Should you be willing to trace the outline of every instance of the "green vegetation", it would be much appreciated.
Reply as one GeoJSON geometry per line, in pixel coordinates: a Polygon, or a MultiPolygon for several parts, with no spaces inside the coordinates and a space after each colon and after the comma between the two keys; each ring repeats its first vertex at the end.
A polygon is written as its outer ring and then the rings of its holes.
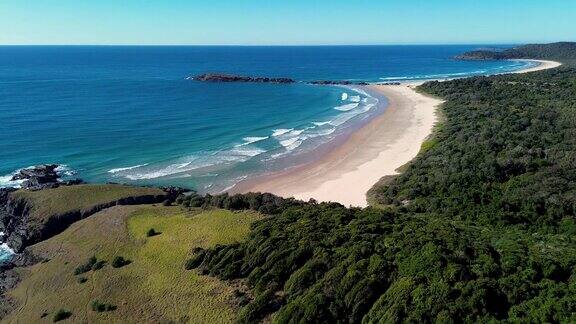
{"type": "MultiPolygon", "coordinates": [[[[249,323],[271,317],[273,322],[387,323],[404,322],[575,322],[576,316],[576,69],[566,67],[536,73],[473,78],[425,84],[419,89],[448,100],[443,107],[444,124],[435,133],[433,145],[427,144],[417,159],[408,165],[404,173],[382,182],[370,192],[379,208],[349,209],[337,204],[275,204],[274,216],[255,223],[245,242],[198,251],[185,265],[225,280],[245,279],[255,296],[241,311],[239,322],[249,323]]],[[[243,202],[256,199],[253,195],[208,197],[220,207],[253,208],[243,202]]]]}
{"type": "Polygon", "coordinates": [[[96,312],[107,312],[116,310],[117,308],[115,305],[104,303],[97,300],[94,300],[91,304],[92,310],[96,312]]]}
{"type": "Polygon", "coordinates": [[[158,232],[154,229],[152,228],[148,230],[146,234],[147,237],[151,237],[156,236],[162,234],[158,232]]]}
{"type": "Polygon", "coordinates": [[[92,270],[92,268],[98,261],[96,257],[94,256],[92,256],[84,263],[79,266],[74,270],[74,274],[77,275],[83,274],[92,270]]]}
{"type": "Polygon", "coordinates": [[[566,62],[576,62],[576,56],[573,54],[576,53],[576,42],[557,42],[559,43],[543,44],[532,44],[520,46],[502,51],[482,50],[472,51],[456,57],[458,58],[468,60],[493,60],[516,59],[537,59],[554,60],[566,62]]]}
{"type": "Polygon", "coordinates": [[[17,198],[22,199],[30,203],[32,207],[30,214],[31,218],[40,220],[59,215],[75,211],[83,211],[91,209],[95,206],[133,197],[144,196],[148,195],[153,196],[162,196],[166,194],[160,189],[152,188],[135,187],[120,185],[107,185],[87,185],[65,186],[57,188],[38,191],[31,191],[21,190],[11,194],[17,198]]]}
{"type": "Polygon", "coordinates": [[[71,312],[64,309],[61,309],[57,311],[53,317],[53,322],[58,322],[67,319],[72,316],[72,314],[71,312]]]}
{"type": "Polygon", "coordinates": [[[113,260],[111,265],[112,265],[113,268],[120,268],[125,266],[131,263],[131,261],[130,260],[126,260],[124,257],[120,256],[116,256],[113,260]]]}
{"type": "Polygon", "coordinates": [[[190,257],[195,248],[209,248],[217,245],[238,243],[245,237],[252,222],[262,218],[258,213],[248,212],[186,210],[179,206],[169,207],[149,206],[118,206],[107,209],[75,223],[62,233],[29,248],[33,253],[49,257],[52,261],[23,269],[21,283],[8,294],[19,306],[3,320],[9,322],[36,323],[43,312],[53,312],[63,307],[73,312],[73,322],[104,323],[134,322],[139,323],[185,322],[202,323],[229,323],[234,321],[238,312],[234,298],[235,286],[184,269],[184,261],[190,257]],[[107,267],[95,272],[89,271],[81,276],[90,280],[85,284],[78,284],[78,277],[73,275],[75,267],[85,264],[93,254],[98,260],[106,260],[112,263],[116,255],[133,261],[132,265],[119,268],[107,267]],[[164,234],[150,239],[145,234],[151,227],[164,234]],[[118,307],[113,311],[93,311],[94,301],[99,302],[95,309],[110,309],[108,305],[118,307]]]}

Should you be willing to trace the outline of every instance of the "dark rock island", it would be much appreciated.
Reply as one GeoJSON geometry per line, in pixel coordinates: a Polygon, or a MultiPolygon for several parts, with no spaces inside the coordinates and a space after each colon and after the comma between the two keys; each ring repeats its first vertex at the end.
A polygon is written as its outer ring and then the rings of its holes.
{"type": "Polygon", "coordinates": [[[222,74],[207,73],[190,78],[190,79],[203,82],[225,82],[248,83],[276,83],[287,84],[294,83],[295,80],[288,78],[280,78],[258,77],[240,76],[236,75],[222,74]]]}

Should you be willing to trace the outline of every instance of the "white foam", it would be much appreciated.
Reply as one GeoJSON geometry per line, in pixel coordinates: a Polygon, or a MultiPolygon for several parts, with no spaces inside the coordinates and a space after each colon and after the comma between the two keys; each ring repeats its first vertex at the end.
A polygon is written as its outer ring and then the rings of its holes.
{"type": "Polygon", "coordinates": [[[25,181],[23,180],[18,180],[12,181],[13,176],[19,172],[19,170],[17,170],[17,171],[11,174],[0,176],[0,188],[20,188],[22,183],[25,181]]]}
{"type": "Polygon", "coordinates": [[[273,132],[272,136],[277,137],[285,134],[290,132],[294,130],[293,128],[289,129],[275,129],[273,132]]]}
{"type": "Polygon", "coordinates": [[[313,124],[317,126],[321,126],[325,125],[330,124],[330,121],[327,121],[323,122],[313,122],[313,124]]]}
{"type": "Polygon", "coordinates": [[[341,111],[349,111],[358,107],[360,105],[357,103],[350,103],[352,104],[348,104],[336,107],[334,109],[341,111]]]}
{"type": "Polygon", "coordinates": [[[301,129],[299,130],[292,130],[291,132],[287,133],[287,135],[296,136],[297,136],[303,133],[306,129],[301,129]]]}
{"type": "Polygon", "coordinates": [[[175,163],[170,164],[166,166],[158,166],[124,171],[121,175],[127,179],[135,181],[140,180],[147,180],[166,177],[170,176],[177,177],[192,171],[209,168],[222,167],[231,163],[237,163],[246,161],[251,158],[266,152],[266,150],[248,145],[243,145],[229,150],[207,153],[197,156],[191,156],[175,163]]]}
{"type": "Polygon", "coordinates": [[[8,257],[16,253],[15,252],[15,251],[10,248],[7,244],[8,243],[3,243],[1,244],[0,245],[0,261],[8,259],[8,257]]]}
{"type": "Polygon", "coordinates": [[[351,98],[350,96],[350,101],[352,102],[359,103],[361,100],[360,96],[352,96],[351,98]]]}
{"type": "Polygon", "coordinates": [[[263,153],[267,151],[265,150],[260,148],[243,146],[244,147],[239,147],[231,151],[231,153],[236,154],[240,156],[253,157],[263,153]]]}
{"type": "Polygon", "coordinates": [[[323,130],[320,130],[315,133],[312,137],[322,136],[326,136],[331,134],[335,132],[336,128],[334,127],[323,130]]]}
{"type": "Polygon", "coordinates": [[[107,172],[109,173],[113,173],[112,174],[121,172],[131,170],[138,168],[143,167],[148,165],[148,163],[144,164],[142,164],[133,166],[118,168],[111,169],[107,172]]]}
{"type": "Polygon", "coordinates": [[[264,136],[266,137],[247,137],[243,138],[244,142],[244,143],[235,146],[238,147],[245,146],[254,143],[259,142],[265,140],[269,138],[269,136],[264,136]]]}
{"type": "Polygon", "coordinates": [[[347,100],[349,96],[348,93],[342,93],[341,99],[342,101],[346,101],[347,100]]]}
{"type": "Polygon", "coordinates": [[[294,137],[289,139],[281,141],[280,140],[280,144],[288,151],[291,151],[295,149],[300,146],[303,142],[303,139],[302,139],[298,137],[294,137]]]}
{"type": "Polygon", "coordinates": [[[76,172],[73,170],[67,165],[58,165],[60,166],[56,167],[55,171],[59,174],[67,176],[73,176],[76,172]]]}

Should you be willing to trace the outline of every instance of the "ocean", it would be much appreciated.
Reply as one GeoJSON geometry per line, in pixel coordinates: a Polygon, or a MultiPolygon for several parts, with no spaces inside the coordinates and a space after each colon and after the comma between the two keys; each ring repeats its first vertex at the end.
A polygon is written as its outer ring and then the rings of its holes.
{"type": "Polygon", "coordinates": [[[377,103],[387,100],[353,87],[315,86],[301,82],[294,84],[217,84],[192,81],[188,77],[207,72],[220,72],[253,76],[288,77],[301,81],[322,80],[345,80],[383,82],[456,77],[502,73],[527,67],[531,62],[511,61],[455,61],[452,56],[484,46],[342,46],[308,47],[80,46],[1,46],[0,54],[0,186],[18,186],[9,179],[20,168],[43,163],[63,164],[66,175],[92,182],[114,182],[144,185],[178,185],[210,193],[222,192],[251,175],[280,170],[306,161],[315,152],[338,137],[350,132],[380,113],[377,103]]]}

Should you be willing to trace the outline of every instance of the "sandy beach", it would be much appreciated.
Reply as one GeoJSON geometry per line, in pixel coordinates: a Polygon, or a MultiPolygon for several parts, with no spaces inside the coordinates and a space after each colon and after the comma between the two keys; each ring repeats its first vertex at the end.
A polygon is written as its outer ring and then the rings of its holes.
{"type": "MultiPolygon", "coordinates": [[[[348,206],[364,207],[368,205],[366,198],[367,191],[383,177],[398,174],[397,169],[416,157],[422,144],[430,135],[437,120],[436,109],[443,101],[419,93],[414,89],[421,83],[405,83],[401,85],[378,85],[368,86],[368,90],[379,92],[388,98],[389,103],[384,113],[353,134],[340,146],[316,161],[306,165],[265,177],[253,182],[239,184],[232,192],[247,192],[251,191],[270,192],[285,197],[293,197],[304,200],[315,199],[319,201],[333,201],[348,206]]],[[[549,61],[539,61],[539,66],[515,72],[524,73],[557,67],[560,63],[549,61]]]]}
{"type": "Polygon", "coordinates": [[[532,72],[549,69],[558,67],[562,65],[561,63],[553,61],[541,60],[531,60],[519,59],[514,61],[526,61],[537,62],[540,64],[534,67],[513,72],[514,73],[525,73],[532,72]]]}

